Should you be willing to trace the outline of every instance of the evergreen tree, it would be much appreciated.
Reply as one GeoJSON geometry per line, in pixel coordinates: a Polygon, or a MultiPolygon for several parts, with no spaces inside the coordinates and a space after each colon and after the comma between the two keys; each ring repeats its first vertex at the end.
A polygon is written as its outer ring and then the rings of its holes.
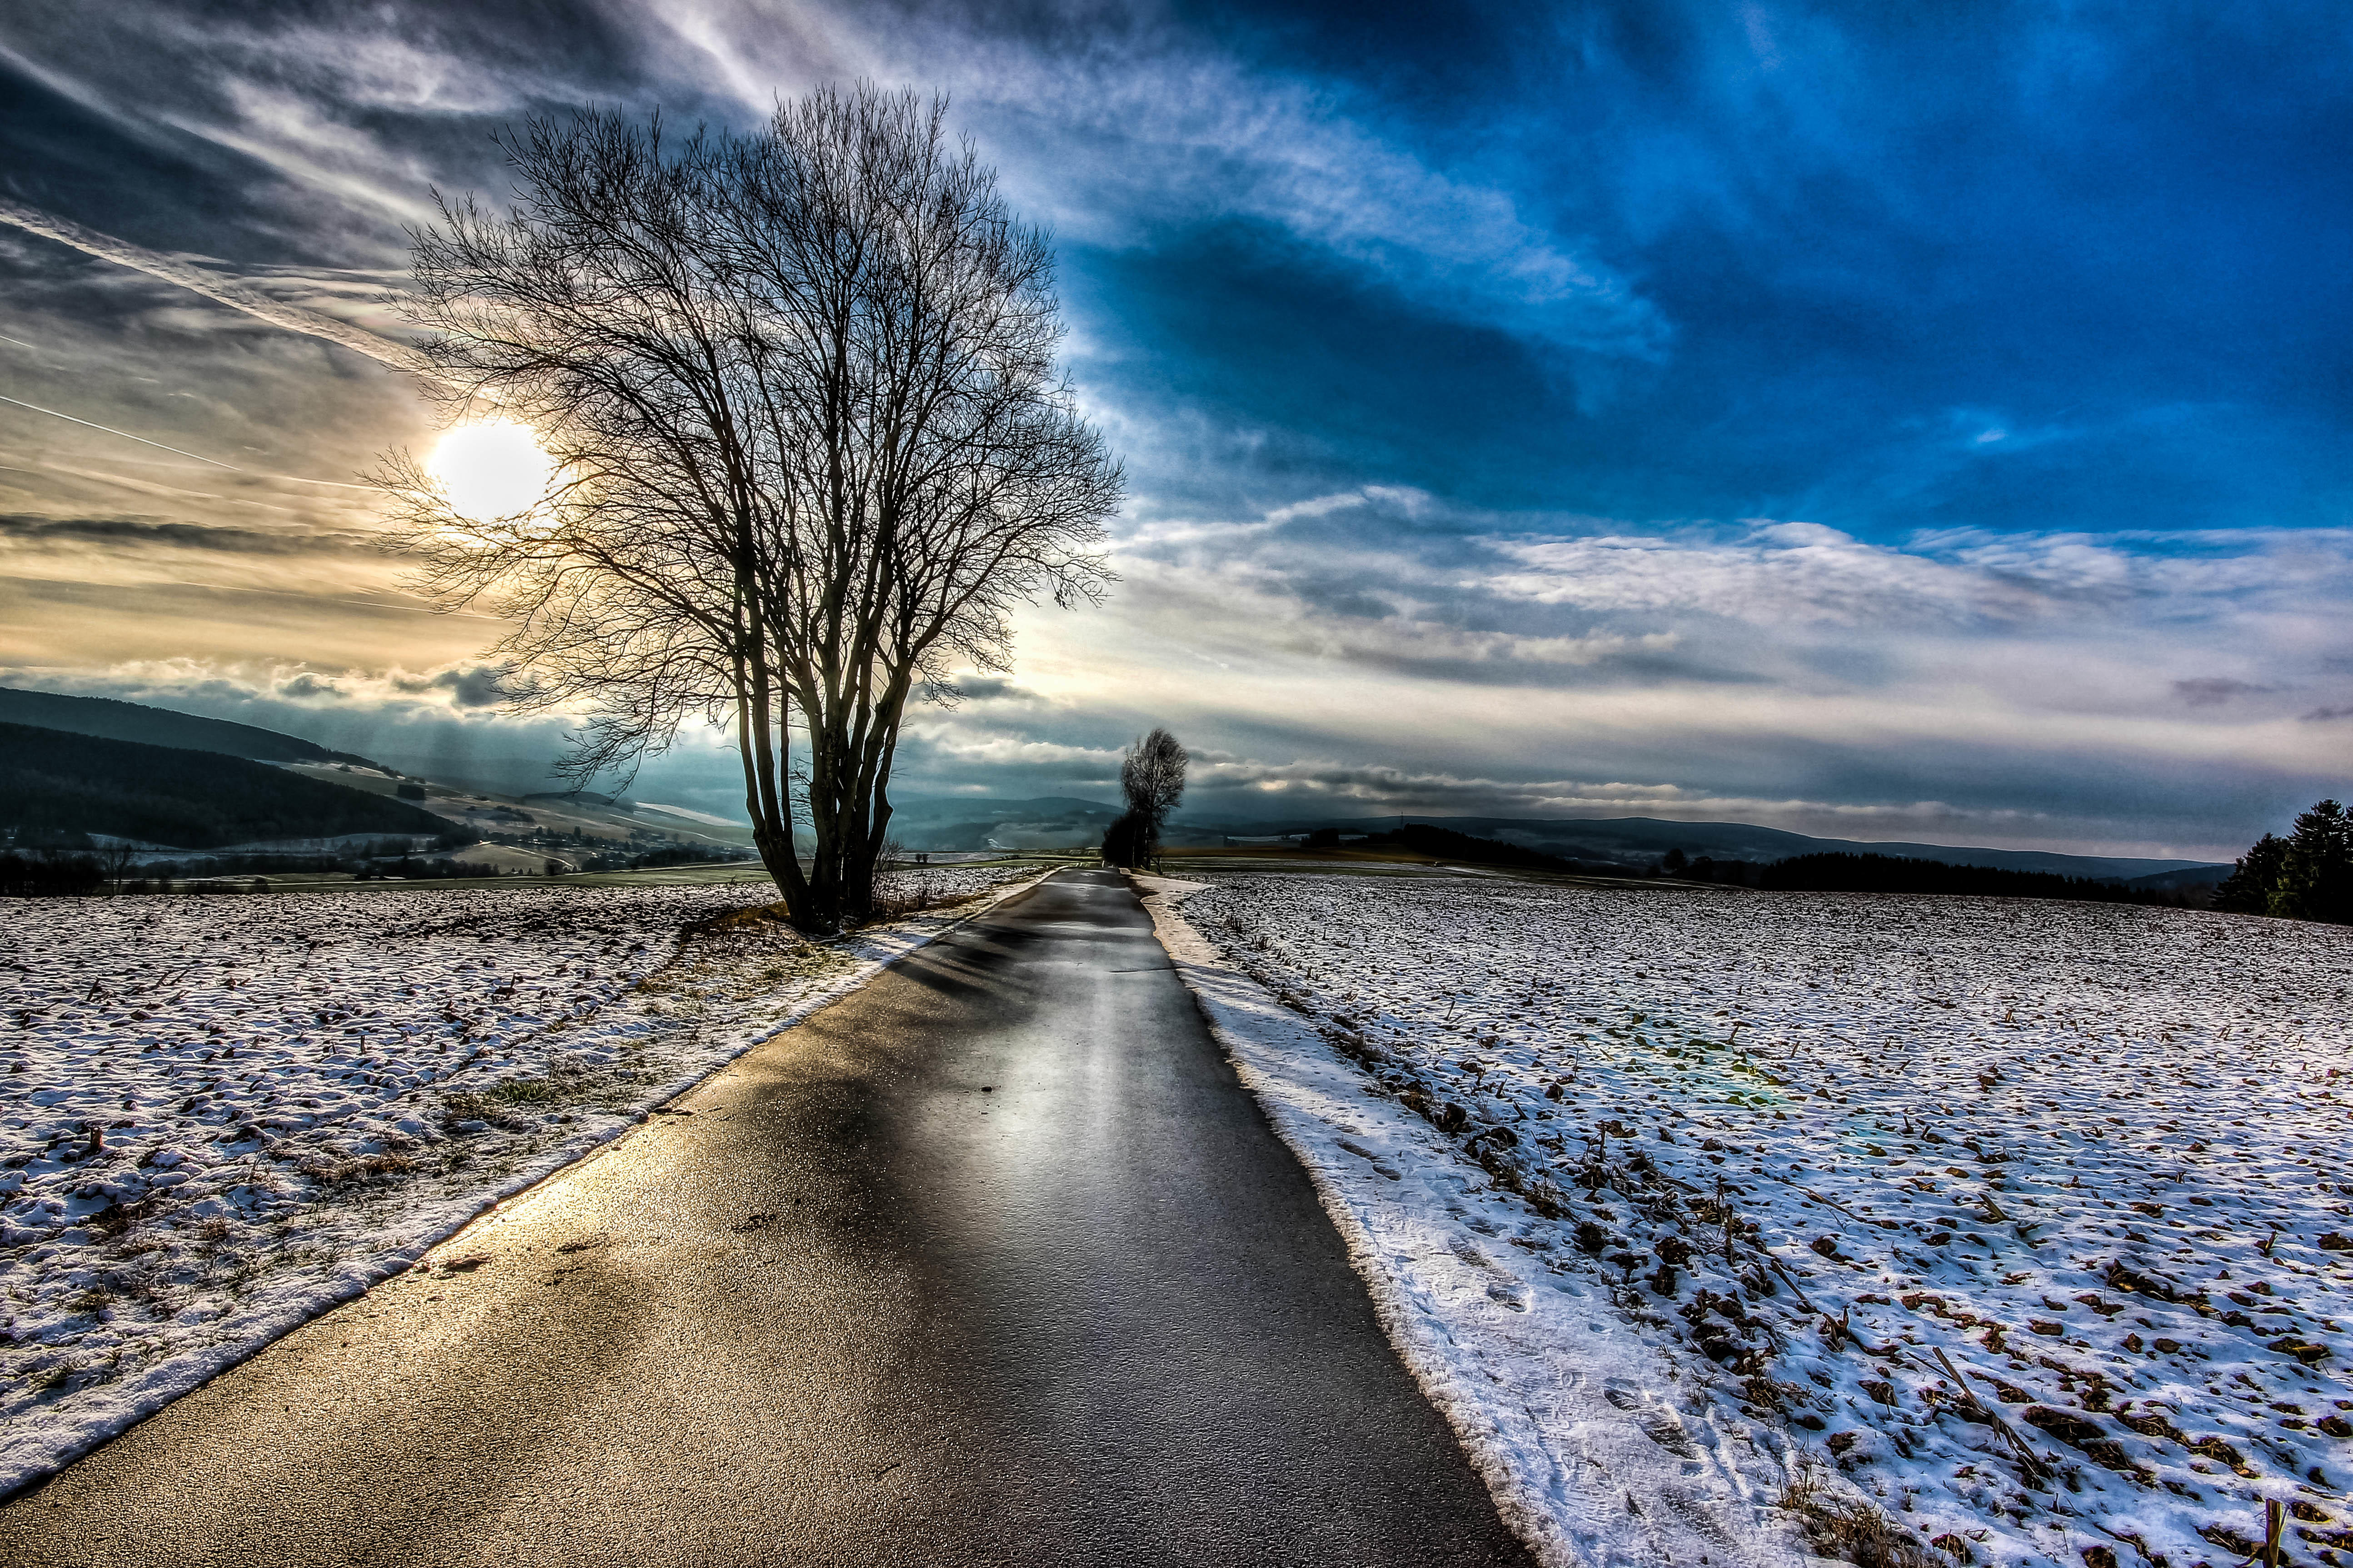
{"type": "Polygon", "coordinates": [[[2353,925],[2353,818],[2336,799],[2323,800],[2297,818],[2290,837],[2266,835],[2236,862],[2232,874],[2217,888],[2213,907],[2220,910],[2353,925]]]}
{"type": "Polygon", "coordinates": [[[2339,803],[2329,798],[2298,817],[2270,899],[2269,913],[2283,917],[2353,924],[2353,821],[2339,803]]]}
{"type": "Polygon", "coordinates": [[[2218,885],[2211,908],[2221,911],[2251,914],[2269,914],[2272,892],[2279,880],[2289,846],[2287,840],[2268,833],[2236,861],[2232,874],[2218,885]]]}

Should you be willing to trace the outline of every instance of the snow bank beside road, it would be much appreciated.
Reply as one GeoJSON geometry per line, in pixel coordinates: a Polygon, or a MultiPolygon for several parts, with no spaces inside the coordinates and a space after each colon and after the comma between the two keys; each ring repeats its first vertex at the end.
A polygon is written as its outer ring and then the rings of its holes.
{"type": "Polygon", "coordinates": [[[313,1315],[402,1268],[491,1202],[579,1157],[739,1052],[854,987],[1027,871],[959,867],[912,874],[888,891],[968,901],[827,943],[809,943],[771,921],[727,921],[765,886],[368,891],[270,896],[8,900],[0,949],[0,1493],[47,1471],[313,1315]]]}
{"type": "Polygon", "coordinates": [[[1235,876],[1187,896],[1183,911],[1208,943],[1189,970],[1229,1043],[1339,1210],[1355,1212],[1374,1287],[1400,1303],[1398,1336],[1472,1443],[1529,1508],[1556,1487],[1558,1535],[1588,1561],[1698,1557],[1592,1516],[1583,1414],[1551,1391],[1634,1393],[1671,1405],[1720,1521],[1765,1502],[1775,1473],[1813,1492],[1818,1531],[1890,1523],[1954,1562],[2224,1568],[2262,1539],[2266,1499],[2281,1503],[2291,1560],[2353,1563],[2344,1495],[2353,1465],[2353,1258],[2345,1163],[2353,932],[2116,906],[1662,890],[1333,876],[1235,876]]]}
{"type": "Polygon", "coordinates": [[[1662,1350],[1660,1338],[1626,1323],[1602,1279],[1558,1268],[1559,1241],[1430,1124],[1385,1094],[1333,1048],[1313,1020],[1287,1007],[1192,926],[1176,907],[1202,885],[1139,876],[1162,940],[1236,1066],[1312,1176],[1372,1293],[1384,1327],[1426,1391],[1456,1429],[1508,1522],[1548,1565],[1653,1563],[1778,1565],[1803,1563],[1807,1552],[1770,1506],[1792,1475],[1788,1442],[1777,1432],[1726,1419],[1662,1350]]]}

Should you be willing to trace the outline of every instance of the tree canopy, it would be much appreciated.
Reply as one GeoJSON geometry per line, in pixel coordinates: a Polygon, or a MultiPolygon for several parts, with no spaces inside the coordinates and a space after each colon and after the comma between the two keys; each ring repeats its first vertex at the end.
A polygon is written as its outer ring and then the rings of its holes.
{"type": "Polygon", "coordinates": [[[786,102],[762,132],[666,137],[660,122],[592,112],[565,125],[536,120],[505,141],[517,198],[504,216],[462,197],[415,237],[410,316],[427,330],[428,384],[457,411],[487,405],[537,432],[555,476],[539,503],[512,518],[463,518],[420,464],[396,458],[384,481],[406,504],[405,542],[423,562],[422,586],[445,609],[480,602],[516,627],[495,649],[516,668],[516,705],[590,714],[566,767],[578,780],[627,769],[696,715],[735,730],[756,841],[797,922],[822,931],[865,915],[891,812],[887,787],[909,701],[955,700],[957,671],[1008,668],[1014,609],[1045,596],[1065,605],[1098,599],[1111,574],[1095,548],[1124,482],[1055,367],[1061,330],[1047,237],[1013,217],[972,147],[947,140],[944,102],[860,86],[786,102]],[[797,821],[814,844],[806,871],[795,850],[797,821]]]}
{"type": "Polygon", "coordinates": [[[1127,810],[1107,831],[1103,852],[1107,861],[1115,866],[1136,866],[1152,858],[1167,818],[1184,795],[1189,758],[1180,742],[1166,729],[1156,727],[1131,745],[1123,758],[1121,779],[1127,810]]]}
{"type": "Polygon", "coordinates": [[[2232,874],[2218,887],[2212,907],[2226,911],[2340,923],[2353,923],[2353,818],[2338,801],[2326,798],[2297,817],[2288,838],[2267,834],[2236,862],[2232,874]]]}

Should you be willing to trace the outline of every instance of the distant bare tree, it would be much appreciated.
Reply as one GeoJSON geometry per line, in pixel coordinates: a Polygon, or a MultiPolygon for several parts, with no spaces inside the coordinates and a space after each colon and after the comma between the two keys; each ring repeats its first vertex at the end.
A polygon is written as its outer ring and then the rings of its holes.
{"type": "Polygon", "coordinates": [[[910,700],[954,700],[954,670],[1009,668],[1011,611],[1025,602],[1098,602],[1110,575],[1097,545],[1124,481],[1054,367],[1061,330],[1047,239],[1012,216],[971,147],[944,138],[944,103],[860,87],[785,103],[763,132],[664,139],[660,125],[587,113],[565,127],[536,121],[503,142],[520,194],[505,217],[461,198],[414,237],[412,320],[430,330],[427,386],[457,411],[480,397],[537,431],[556,467],[547,497],[525,514],[487,521],[459,516],[414,458],[395,456],[380,480],[401,502],[404,544],[423,559],[421,586],[445,609],[479,603],[517,627],[494,650],[518,667],[517,707],[593,710],[565,767],[575,780],[629,770],[693,714],[734,726],[756,842],[798,925],[825,931],[866,916],[891,814],[887,785],[910,700]],[[815,844],[806,872],[794,852],[797,816],[815,844]]]}
{"type": "Polygon", "coordinates": [[[1140,866],[1155,855],[1165,822],[1183,796],[1189,757],[1176,739],[1164,728],[1155,728],[1131,745],[1123,759],[1121,777],[1127,810],[1107,831],[1103,852],[1105,859],[1115,866],[1140,866]]]}
{"type": "Polygon", "coordinates": [[[1184,794],[1189,757],[1178,741],[1164,728],[1155,728],[1131,746],[1122,763],[1122,786],[1129,809],[1149,825],[1155,839],[1184,794]]]}
{"type": "Polygon", "coordinates": [[[130,842],[119,839],[103,846],[99,849],[97,857],[100,868],[117,894],[121,892],[132,868],[139,863],[139,850],[130,842]]]}

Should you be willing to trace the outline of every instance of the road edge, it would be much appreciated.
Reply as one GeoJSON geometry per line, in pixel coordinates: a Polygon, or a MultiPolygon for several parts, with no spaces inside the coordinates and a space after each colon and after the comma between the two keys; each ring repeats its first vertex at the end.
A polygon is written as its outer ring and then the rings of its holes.
{"type": "MultiPolygon", "coordinates": [[[[39,1430],[0,1437],[0,1509],[10,1507],[56,1475],[211,1382],[252,1360],[291,1333],[427,1262],[436,1251],[457,1245],[471,1228],[609,1151],[650,1122],[657,1111],[696,1089],[754,1049],[861,989],[881,973],[951,932],[1033,889],[1066,867],[1058,865],[991,890],[954,919],[922,931],[890,931],[851,940],[874,951],[856,966],[809,994],[783,1017],[762,1020],[719,1056],[653,1090],[616,1125],[554,1143],[496,1184],[481,1190],[471,1208],[453,1200],[446,1224],[434,1224],[397,1246],[345,1261],[334,1275],[298,1296],[260,1310],[239,1337],[168,1358],[142,1373],[135,1393],[121,1405],[47,1442],[39,1430]]],[[[666,965],[686,949],[682,936],[666,965]]]]}
{"type": "MultiPolygon", "coordinates": [[[[1678,1462],[1643,1426],[1667,1406],[1650,1399],[1630,1411],[1603,1399],[1599,1375],[1581,1379],[1578,1418],[1565,1431],[1514,1394],[1511,1381],[1455,1331],[1462,1309],[1443,1298],[1493,1296],[1483,1280],[1528,1290],[1556,1288],[1532,1258],[1440,1257],[1396,1251],[1397,1238],[1376,1236],[1367,1212],[1381,1194],[1358,1198],[1359,1163],[1394,1148],[1460,1194],[1461,1204],[1513,1212],[1520,1206],[1410,1111],[1376,1094],[1305,1017],[1229,963],[1176,907],[1206,885],[1134,874],[1131,879],[1171,962],[1219,1044],[1308,1177],[1371,1299],[1383,1331],[1425,1395],[1448,1423],[1505,1523],[1547,1568],[1588,1568],[1597,1562],[1682,1559],[1694,1540],[1715,1542],[1718,1568],[1790,1568],[1815,1559],[1790,1530],[1757,1519],[1742,1536],[1738,1521],[1715,1519],[1685,1480],[1696,1465],[1678,1462]],[[1335,1111],[1364,1125],[1360,1144],[1332,1123],[1335,1111]]],[[[1647,1356],[1638,1342],[1609,1345],[1627,1360],[1647,1356]]]]}

